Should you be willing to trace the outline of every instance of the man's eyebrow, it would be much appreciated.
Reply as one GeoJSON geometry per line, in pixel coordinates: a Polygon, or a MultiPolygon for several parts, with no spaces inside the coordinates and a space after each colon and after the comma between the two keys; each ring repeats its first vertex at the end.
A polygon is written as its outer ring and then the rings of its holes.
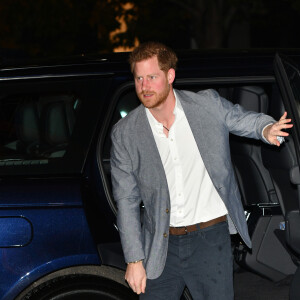
{"type": "Polygon", "coordinates": [[[149,73],[151,74],[147,74],[144,76],[136,74],[134,74],[134,77],[141,77],[154,76],[159,76],[159,73],[149,73]]]}

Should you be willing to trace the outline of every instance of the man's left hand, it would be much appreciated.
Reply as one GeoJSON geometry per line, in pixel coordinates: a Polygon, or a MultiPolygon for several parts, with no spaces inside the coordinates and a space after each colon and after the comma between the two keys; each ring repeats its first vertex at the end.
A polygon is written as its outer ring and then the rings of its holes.
{"type": "Polygon", "coordinates": [[[280,146],[280,142],[277,140],[277,136],[287,137],[290,134],[281,130],[286,129],[288,129],[294,126],[291,123],[291,119],[287,119],[287,112],[284,112],[284,113],[278,122],[271,124],[264,129],[263,134],[270,144],[280,146]]]}

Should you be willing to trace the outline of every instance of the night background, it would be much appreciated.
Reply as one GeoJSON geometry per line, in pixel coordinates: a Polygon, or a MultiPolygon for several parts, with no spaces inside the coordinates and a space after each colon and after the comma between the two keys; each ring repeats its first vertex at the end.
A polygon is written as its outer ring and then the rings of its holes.
{"type": "Polygon", "coordinates": [[[162,42],[176,49],[217,49],[221,48],[236,49],[261,48],[300,48],[300,0],[152,0],[15,0],[0,0],[0,58],[47,57],[81,55],[90,53],[97,54],[119,51],[128,51],[135,45],[148,40],[154,40],[162,42]]]}

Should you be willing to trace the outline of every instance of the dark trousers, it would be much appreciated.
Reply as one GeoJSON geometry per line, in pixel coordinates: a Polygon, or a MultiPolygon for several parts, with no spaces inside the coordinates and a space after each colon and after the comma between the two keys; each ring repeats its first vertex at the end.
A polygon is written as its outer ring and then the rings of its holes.
{"type": "Polygon", "coordinates": [[[148,279],[146,285],[146,293],[140,295],[140,300],[179,300],[183,292],[185,286],[187,286],[194,300],[233,300],[234,296],[233,287],[233,268],[230,236],[227,223],[223,222],[206,228],[180,236],[170,235],[168,251],[166,263],[163,273],[156,279],[152,280],[148,279]]]}

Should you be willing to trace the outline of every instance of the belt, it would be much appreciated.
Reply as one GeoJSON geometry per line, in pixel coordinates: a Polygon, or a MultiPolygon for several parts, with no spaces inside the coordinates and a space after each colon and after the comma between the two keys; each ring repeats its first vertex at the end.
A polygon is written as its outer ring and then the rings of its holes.
{"type": "Polygon", "coordinates": [[[216,224],[222,222],[226,221],[226,217],[225,215],[208,221],[206,222],[202,222],[197,224],[189,225],[191,226],[175,227],[169,227],[169,234],[172,235],[184,235],[190,232],[193,232],[198,230],[198,228],[201,229],[203,229],[216,224]]]}

